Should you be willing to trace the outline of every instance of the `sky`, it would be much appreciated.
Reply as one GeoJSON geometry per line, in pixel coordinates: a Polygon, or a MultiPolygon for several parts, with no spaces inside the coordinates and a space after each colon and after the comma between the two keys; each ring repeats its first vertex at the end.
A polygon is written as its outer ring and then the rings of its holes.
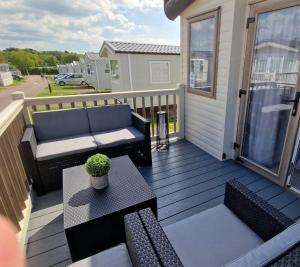
{"type": "Polygon", "coordinates": [[[179,19],[172,21],[168,20],[164,14],[163,9],[163,0],[55,0],[0,0],[0,50],[8,47],[31,48],[39,50],[64,50],[84,53],[88,51],[98,52],[104,40],[135,42],[157,43],[179,45],[180,26],[179,19]]]}

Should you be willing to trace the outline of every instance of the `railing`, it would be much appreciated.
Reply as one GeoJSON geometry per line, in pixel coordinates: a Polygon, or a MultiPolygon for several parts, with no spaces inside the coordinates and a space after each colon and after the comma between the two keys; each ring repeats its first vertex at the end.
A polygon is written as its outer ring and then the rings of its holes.
{"type": "Polygon", "coordinates": [[[26,206],[31,199],[28,195],[29,189],[29,185],[23,164],[22,157],[22,153],[20,144],[26,125],[32,124],[31,117],[31,112],[37,110],[46,110],[94,106],[121,103],[129,103],[134,111],[151,120],[151,128],[152,136],[155,137],[155,112],[158,110],[166,110],[172,124],[173,131],[172,136],[184,137],[184,88],[178,85],[178,88],[161,90],[125,92],[117,93],[94,94],[56,97],[25,98],[23,92],[17,92],[13,93],[13,97],[14,101],[5,109],[0,114],[0,196],[0,213],[10,218],[20,232],[26,232],[26,226],[24,221],[29,217],[30,208],[26,206]]]}
{"type": "Polygon", "coordinates": [[[251,78],[252,82],[266,82],[275,81],[275,74],[273,73],[255,72],[257,73],[253,73],[251,78]]]}
{"type": "Polygon", "coordinates": [[[179,85],[176,89],[172,89],[137,91],[110,93],[88,94],[69,96],[39,97],[25,98],[23,94],[21,93],[17,96],[14,96],[24,100],[24,113],[26,124],[28,125],[32,124],[31,117],[31,111],[38,111],[73,108],[88,107],[124,103],[129,103],[134,111],[151,121],[151,133],[152,137],[156,137],[156,124],[155,115],[157,111],[165,110],[168,115],[170,131],[170,136],[177,136],[183,139],[184,135],[184,121],[183,117],[184,113],[184,87],[179,85]]]}
{"type": "Polygon", "coordinates": [[[257,72],[252,74],[251,81],[252,83],[269,82],[273,82],[280,85],[288,85],[295,86],[295,85],[297,82],[298,73],[296,72],[276,73],[261,73],[257,72]]]}
{"type": "Polygon", "coordinates": [[[298,76],[298,73],[296,72],[292,72],[288,73],[276,73],[276,83],[292,85],[296,85],[298,76]]]}
{"type": "Polygon", "coordinates": [[[28,198],[28,192],[29,190],[27,178],[21,157],[20,144],[25,126],[25,121],[22,113],[24,100],[16,100],[0,113],[0,192],[0,213],[8,217],[14,223],[18,230],[21,230],[22,226],[22,220],[24,219],[26,206],[26,202],[28,198]]]}

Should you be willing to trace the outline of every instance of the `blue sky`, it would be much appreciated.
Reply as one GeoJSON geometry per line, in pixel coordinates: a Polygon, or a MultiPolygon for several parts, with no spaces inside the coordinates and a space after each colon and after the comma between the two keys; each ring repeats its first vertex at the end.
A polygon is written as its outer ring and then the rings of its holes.
{"type": "Polygon", "coordinates": [[[165,16],[163,12],[163,0],[60,0],[56,1],[52,0],[0,0],[0,50],[8,47],[31,48],[39,50],[64,50],[81,52],[92,51],[99,51],[103,40],[156,43],[179,45],[179,37],[180,29],[179,18],[175,21],[169,21],[165,16]]]}

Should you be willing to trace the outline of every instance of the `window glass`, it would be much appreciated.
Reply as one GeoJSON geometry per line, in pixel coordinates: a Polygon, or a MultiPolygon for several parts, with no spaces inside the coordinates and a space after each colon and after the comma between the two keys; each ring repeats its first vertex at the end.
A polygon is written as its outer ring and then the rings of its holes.
{"type": "Polygon", "coordinates": [[[191,19],[190,24],[190,36],[189,59],[189,88],[200,93],[205,95],[214,96],[215,92],[215,83],[214,79],[216,70],[217,36],[216,26],[218,27],[218,10],[207,15],[191,19]]]}
{"type": "Polygon", "coordinates": [[[170,64],[169,62],[157,61],[153,61],[151,62],[150,63],[150,79],[151,83],[169,83],[170,81],[170,64]]]}
{"type": "Polygon", "coordinates": [[[114,80],[118,81],[120,79],[119,64],[118,60],[111,60],[110,62],[111,70],[111,74],[112,80],[114,80]]]}

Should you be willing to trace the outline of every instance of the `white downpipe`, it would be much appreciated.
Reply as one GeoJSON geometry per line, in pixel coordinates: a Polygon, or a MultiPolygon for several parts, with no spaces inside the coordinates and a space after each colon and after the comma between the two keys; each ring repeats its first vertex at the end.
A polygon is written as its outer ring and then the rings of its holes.
{"type": "MultiPolygon", "coordinates": [[[[98,76],[98,72],[97,61],[96,60],[94,61],[95,65],[96,75],[97,87],[100,86],[99,77],[98,76]]],[[[94,88],[97,90],[98,89],[102,89],[100,88],[94,88]]],[[[100,73],[99,74],[100,76],[100,73]]]]}
{"type": "Polygon", "coordinates": [[[128,55],[128,59],[129,71],[130,87],[131,91],[134,91],[133,87],[132,74],[131,58],[130,54],[128,54],[128,55]]]}

